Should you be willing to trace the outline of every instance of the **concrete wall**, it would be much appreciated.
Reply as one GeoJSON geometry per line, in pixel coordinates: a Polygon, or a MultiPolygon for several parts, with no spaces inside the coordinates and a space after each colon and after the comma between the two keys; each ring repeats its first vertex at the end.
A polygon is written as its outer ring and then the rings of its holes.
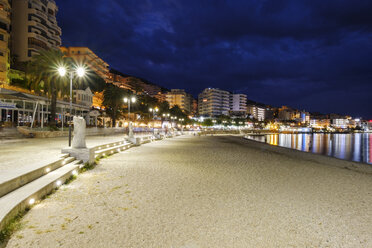
{"type": "MultiPolygon", "coordinates": [[[[68,128],[67,128],[63,131],[36,131],[38,130],[22,127],[17,127],[17,130],[24,135],[29,137],[32,136],[36,138],[42,138],[63,137],[67,137],[68,135],[68,128]]],[[[107,135],[122,134],[124,135],[126,129],[122,128],[87,128],[86,131],[86,135],[89,136],[101,135],[103,136],[107,135]]]]}

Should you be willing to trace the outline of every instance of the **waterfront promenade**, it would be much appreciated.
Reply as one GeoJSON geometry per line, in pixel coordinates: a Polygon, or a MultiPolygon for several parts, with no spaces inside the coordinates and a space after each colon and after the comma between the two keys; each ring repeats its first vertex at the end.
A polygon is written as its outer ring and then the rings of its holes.
{"type": "MultiPolygon", "coordinates": [[[[2,175],[6,176],[6,175],[15,171],[20,171],[31,168],[35,166],[57,160],[61,155],[61,149],[67,147],[68,147],[68,137],[58,137],[56,138],[28,138],[4,141],[0,142],[0,157],[1,161],[0,166],[0,180],[2,175]]],[[[123,135],[99,136],[86,136],[86,142],[88,147],[91,147],[107,143],[120,141],[124,140],[124,133],[123,135]]]]}
{"type": "Polygon", "coordinates": [[[263,144],[237,137],[227,136],[204,137],[182,136],[176,138],[135,147],[102,160],[95,169],[79,175],[78,179],[65,186],[30,210],[22,220],[22,229],[16,232],[8,243],[8,247],[167,247],[171,248],[224,247],[372,247],[372,238],[370,234],[372,227],[372,173],[371,166],[359,164],[263,144]]]}

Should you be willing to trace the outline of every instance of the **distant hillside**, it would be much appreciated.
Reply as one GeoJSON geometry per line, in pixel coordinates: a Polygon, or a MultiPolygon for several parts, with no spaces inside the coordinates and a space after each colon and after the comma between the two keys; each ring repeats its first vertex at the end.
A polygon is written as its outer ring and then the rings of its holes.
{"type": "Polygon", "coordinates": [[[162,92],[170,91],[170,90],[166,88],[152,82],[146,79],[131,75],[123,73],[119,71],[114,69],[110,69],[110,73],[111,73],[122,76],[123,77],[131,77],[136,78],[147,84],[152,85],[158,86],[160,87],[162,92]]]}
{"type": "Polygon", "coordinates": [[[256,105],[260,107],[266,107],[264,108],[268,107],[272,107],[269,105],[261,103],[248,99],[247,100],[247,105],[256,105]]]}

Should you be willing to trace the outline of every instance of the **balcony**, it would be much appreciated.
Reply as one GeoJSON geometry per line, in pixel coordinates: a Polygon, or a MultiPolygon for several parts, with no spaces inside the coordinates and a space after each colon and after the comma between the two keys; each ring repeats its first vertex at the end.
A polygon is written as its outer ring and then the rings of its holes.
{"type": "Polygon", "coordinates": [[[48,32],[48,28],[46,27],[42,24],[34,20],[28,22],[29,26],[32,26],[40,29],[46,32],[48,32]]]}
{"type": "Polygon", "coordinates": [[[61,36],[62,32],[61,28],[57,25],[53,23],[49,22],[48,21],[48,26],[49,24],[50,28],[56,31],[57,31],[61,36]]]}
{"type": "Polygon", "coordinates": [[[28,32],[28,37],[32,37],[40,40],[46,43],[48,43],[48,39],[41,35],[36,33],[31,33],[33,32],[29,33],[28,32]]]}
{"type": "Polygon", "coordinates": [[[57,42],[61,44],[61,38],[58,36],[54,35],[50,35],[50,39],[57,42]]]}
{"type": "Polygon", "coordinates": [[[55,24],[57,22],[56,17],[50,14],[48,14],[48,19],[51,23],[55,24]]]}
{"type": "Polygon", "coordinates": [[[34,14],[34,15],[39,17],[43,19],[45,21],[47,21],[47,17],[46,14],[39,10],[35,9],[29,9],[29,14],[34,14]]]}

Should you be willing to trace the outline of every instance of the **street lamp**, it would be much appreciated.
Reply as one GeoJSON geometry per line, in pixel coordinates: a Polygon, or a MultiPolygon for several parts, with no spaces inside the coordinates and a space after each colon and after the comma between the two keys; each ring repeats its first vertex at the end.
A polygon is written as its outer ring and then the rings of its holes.
{"type": "Polygon", "coordinates": [[[156,107],[154,108],[149,108],[149,111],[152,112],[153,117],[156,115],[154,114],[160,110],[156,107]]]}
{"type": "Polygon", "coordinates": [[[184,123],[184,118],[182,118],[178,120],[181,122],[181,132],[183,135],[183,123],[184,125],[183,121],[184,123]]]}
{"type": "Polygon", "coordinates": [[[128,104],[128,118],[129,122],[128,127],[128,134],[129,138],[132,138],[133,137],[133,133],[132,126],[130,119],[130,110],[131,102],[134,103],[136,102],[136,98],[133,96],[131,97],[126,97],[124,98],[124,102],[128,104]]]}
{"type": "Polygon", "coordinates": [[[177,117],[173,116],[171,116],[170,119],[172,120],[171,123],[172,129],[173,127],[173,125],[177,119],[177,117]]]}
{"type": "Polygon", "coordinates": [[[72,83],[74,75],[75,72],[78,77],[84,77],[84,76],[86,72],[84,67],[78,66],[80,67],[75,68],[75,70],[69,70],[69,71],[64,67],[60,67],[58,68],[58,72],[61,77],[63,77],[67,74],[69,74],[70,80],[70,100],[69,127],[69,147],[71,147],[71,136],[72,131],[71,131],[72,105],[72,83]]]}
{"type": "Polygon", "coordinates": [[[128,119],[130,119],[130,110],[131,102],[134,103],[136,102],[136,98],[133,96],[129,98],[125,97],[124,100],[125,103],[128,103],[128,119]]]}

